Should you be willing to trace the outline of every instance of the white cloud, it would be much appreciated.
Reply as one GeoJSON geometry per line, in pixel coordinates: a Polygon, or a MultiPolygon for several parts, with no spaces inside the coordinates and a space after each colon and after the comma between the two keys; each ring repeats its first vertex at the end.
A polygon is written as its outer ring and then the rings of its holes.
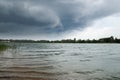
{"type": "Polygon", "coordinates": [[[95,21],[94,24],[88,27],[81,31],[80,29],[72,31],[69,31],[64,34],[64,35],[68,35],[64,37],[68,38],[72,38],[83,39],[98,39],[104,37],[114,36],[120,38],[120,18],[119,14],[117,14],[115,15],[106,17],[102,19],[95,21]],[[70,33],[71,32],[73,33],[70,33]]]}

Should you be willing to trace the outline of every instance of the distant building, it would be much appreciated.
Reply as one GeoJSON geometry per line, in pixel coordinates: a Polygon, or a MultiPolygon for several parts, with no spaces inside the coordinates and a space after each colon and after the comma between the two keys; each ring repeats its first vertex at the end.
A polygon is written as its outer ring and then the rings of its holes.
{"type": "Polygon", "coordinates": [[[100,42],[113,42],[114,41],[114,37],[112,35],[111,37],[103,38],[99,39],[100,42]]]}

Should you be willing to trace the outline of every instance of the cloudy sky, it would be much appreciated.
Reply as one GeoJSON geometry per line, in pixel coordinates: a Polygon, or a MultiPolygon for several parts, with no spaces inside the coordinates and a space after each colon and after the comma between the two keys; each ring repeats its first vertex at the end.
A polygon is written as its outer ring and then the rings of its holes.
{"type": "Polygon", "coordinates": [[[71,38],[75,38],[80,39],[78,38],[85,39],[97,39],[103,37],[114,36],[120,38],[120,0],[0,0],[0,38],[17,39],[60,39],[71,38]]]}

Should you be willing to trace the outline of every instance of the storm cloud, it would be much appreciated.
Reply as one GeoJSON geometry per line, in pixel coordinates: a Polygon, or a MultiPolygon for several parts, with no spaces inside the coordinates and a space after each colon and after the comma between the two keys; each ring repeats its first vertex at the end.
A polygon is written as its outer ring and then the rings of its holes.
{"type": "Polygon", "coordinates": [[[9,34],[10,35],[28,35],[26,34],[35,35],[47,35],[47,36],[51,34],[51,35],[61,33],[79,28],[82,30],[90,25],[96,20],[112,15],[116,14],[120,12],[120,1],[118,0],[0,0],[0,35],[4,36],[9,34]]]}

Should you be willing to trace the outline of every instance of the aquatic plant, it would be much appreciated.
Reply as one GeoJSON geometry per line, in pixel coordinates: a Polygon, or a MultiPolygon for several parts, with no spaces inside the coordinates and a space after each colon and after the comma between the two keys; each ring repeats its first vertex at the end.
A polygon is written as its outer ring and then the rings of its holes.
{"type": "Polygon", "coordinates": [[[0,51],[3,51],[9,48],[9,46],[4,44],[0,44],[0,51]]]}

